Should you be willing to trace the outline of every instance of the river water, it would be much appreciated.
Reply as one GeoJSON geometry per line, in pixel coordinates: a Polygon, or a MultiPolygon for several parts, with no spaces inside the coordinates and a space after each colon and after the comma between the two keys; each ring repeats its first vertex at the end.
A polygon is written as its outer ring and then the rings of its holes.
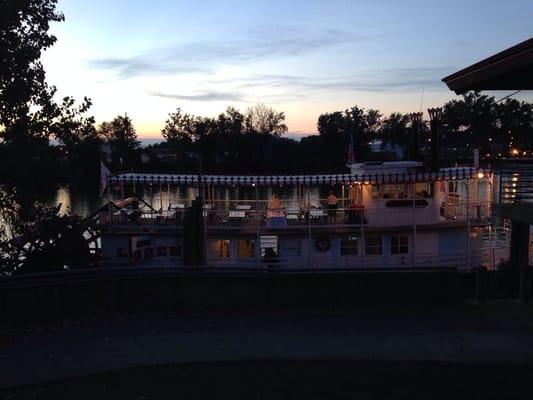
{"type": "MultiPolygon", "coordinates": [[[[51,197],[44,200],[48,205],[60,205],[60,214],[70,213],[85,216],[91,215],[107,202],[109,196],[111,200],[116,201],[132,195],[141,198],[150,203],[157,209],[166,209],[168,205],[193,200],[198,194],[197,188],[174,187],[166,188],[154,187],[151,191],[147,189],[138,189],[134,194],[130,188],[124,192],[122,188],[116,187],[106,192],[101,196],[95,193],[89,193],[74,189],[68,186],[60,186],[51,197]]],[[[318,203],[319,199],[325,197],[331,188],[327,187],[306,189],[305,192],[300,189],[293,187],[269,188],[247,188],[238,187],[234,188],[217,188],[207,196],[218,200],[266,200],[271,199],[274,193],[278,194],[285,205],[297,205],[302,203],[303,196],[312,203],[318,203]]],[[[338,187],[336,195],[341,199],[342,193],[338,187]]]]}

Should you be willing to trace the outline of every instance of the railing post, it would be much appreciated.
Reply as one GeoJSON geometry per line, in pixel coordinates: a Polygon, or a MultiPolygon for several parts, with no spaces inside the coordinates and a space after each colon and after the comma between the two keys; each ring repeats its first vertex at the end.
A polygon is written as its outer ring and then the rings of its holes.
{"type": "Polygon", "coordinates": [[[416,253],[416,229],[415,210],[415,206],[416,182],[413,183],[412,196],[412,221],[413,227],[412,250],[412,266],[415,266],[416,260],[415,251],[416,253]]]}
{"type": "Polygon", "coordinates": [[[365,254],[366,249],[365,238],[364,228],[365,224],[365,216],[366,212],[364,206],[364,200],[363,185],[361,185],[361,216],[360,220],[361,228],[361,259],[360,257],[361,262],[361,266],[364,266],[365,254]]]}
{"type": "Polygon", "coordinates": [[[308,257],[307,264],[309,271],[312,267],[312,250],[313,252],[312,243],[312,239],[311,226],[310,222],[311,222],[310,208],[307,212],[309,213],[307,217],[308,231],[308,257]]]}
{"type": "Polygon", "coordinates": [[[467,231],[467,240],[466,244],[467,258],[467,271],[471,271],[471,263],[470,244],[470,230],[471,228],[470,223],[469,202],[469,182],[470,181],[466,180],[466,209],[467,231]]]}

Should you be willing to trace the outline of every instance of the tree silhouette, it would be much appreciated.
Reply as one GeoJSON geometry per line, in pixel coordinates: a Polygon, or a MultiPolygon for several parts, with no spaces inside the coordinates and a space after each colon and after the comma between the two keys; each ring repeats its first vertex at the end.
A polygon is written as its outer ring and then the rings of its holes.
{"type": "Polygon", "coordinates": [[[194,117],[184,112],[178,107],[175,112],[169,114],[169,116],[165,123],[165,127],[161,130],[161,134],[165,139],[166,141],[172,144],[187,143],[192,142],[194,135],[194,117]]]}
{"type": "Polygon", "coordinates": [[[22,1],[0,0],[0,124],[3,128],[0,132],[1,137],[8,143],[25,145],[28,140],[35,139],[47,140],[47,131],[42,128],[43,121],[48,119],[57,112],[55,104],[52,99],[56,88],[48,85],[45,79],[45,72],[40,61],[41,53],[55,43],[56,37],[48,33],[50,22],[64,20],[63,15],[55,10],[56,0],[32,0],[22,1]]]}
{"type": "Polygon", "coordinates": [[[137,134],[130,117],[125,114],[124,116],[118,116],[109,122],[103,122],[99,127],[97,131],[98,135],[106,139],[111,146],[113,155],[113,164],[116,170],[134,167],[137,163],[138,154],[136,152],[140,145],[140,143],[137,139],[137,134]]]}
{"type": "Polygon", "coordinates": [[[275,111],[274,109],[263,104],[258,104],[249,108],[246,112],[244,120],[246,133],[272,135],[278,137],[287,132],[287,127],[285,124],[285,113],[275,111]]]}

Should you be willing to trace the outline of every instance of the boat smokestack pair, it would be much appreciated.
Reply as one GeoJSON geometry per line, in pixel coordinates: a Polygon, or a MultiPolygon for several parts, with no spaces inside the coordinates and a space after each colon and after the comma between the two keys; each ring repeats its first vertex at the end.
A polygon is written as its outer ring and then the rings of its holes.
{"type": "Polygon", "coordinates": [[[440,130],[442,118],[442,108],[429,108],[428,112],[430,119],[431,142],[431,146],[430,168],[432,172],[438,172],[440,168],[440,130]]]}
{"type": "Polygon", "coordinates": [[[419,112],[420,113],[414,113],[408,114],[411,122],[411,128],[409,146],[409,159],[415,161],[420,161],[420,139],[422,123],[423,113],[419,112]]]}

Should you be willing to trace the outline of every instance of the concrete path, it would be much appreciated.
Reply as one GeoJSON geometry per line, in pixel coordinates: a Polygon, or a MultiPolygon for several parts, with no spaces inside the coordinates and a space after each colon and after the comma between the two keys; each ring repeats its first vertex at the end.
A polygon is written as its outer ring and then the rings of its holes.
{"type": "Polygon", "coordinates": [[[0,333],[0,388],[52,381],[122,368],[172,363],[251,360],[310,360],[435,361],[469,363],[497,363],[533,365],[533,306],[508,301],[486,305],[468,305],[433,307],[363,307],[358,309],[330,311],[326,310],[281,312],[273,314],[222,315],[218,314],[162,314],[94,317],[78,321],[63,322],[53,325],[5,331],[0,333]]]}

